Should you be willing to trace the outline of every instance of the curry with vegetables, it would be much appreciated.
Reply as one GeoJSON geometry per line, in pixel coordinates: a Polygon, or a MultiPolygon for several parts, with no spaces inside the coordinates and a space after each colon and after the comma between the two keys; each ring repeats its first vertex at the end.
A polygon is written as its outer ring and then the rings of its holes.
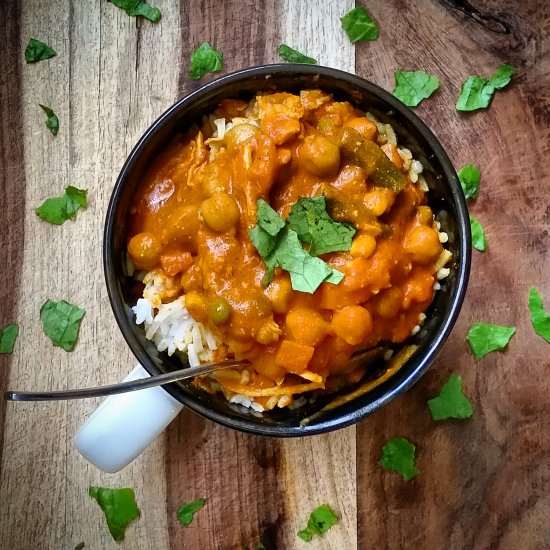
{"type": "Polygon", "coordinates": [[[356,351],[374,348],[383,342],[400,343],[421,325],[438,284],[437,280],[450,256],[441,243],[446,241],[426,200],[427,186],[421,175],[422,167],[407,150],[398,146],[393,129],[345,102],[338,102],[322,90],[306,90],[299,93],[261,93],[250,101],[225,99],[200,128],[174,140],[153,162],[139,187],[131,211],[128,255],[142,280],[155,288],[154,310],[179,299],[196,322],[216,338],[212,359],[231,357],[247,359],[250,364],[239,369],[228,369],[194,382],[210,392],[223,391],[226,397],[243,396],[263,410],[290,405],[299,394],[315,390],[331,391],[363,379],[367,366],[348,361],[356,351]]]}

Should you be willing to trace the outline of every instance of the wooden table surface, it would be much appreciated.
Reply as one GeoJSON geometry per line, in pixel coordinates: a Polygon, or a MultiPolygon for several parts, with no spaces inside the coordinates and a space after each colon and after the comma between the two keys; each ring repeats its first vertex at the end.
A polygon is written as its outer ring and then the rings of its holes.
{"type": "Polygon", "coordinates": [[[279,60],[276,47],[284,42],[316,58],[322,64],[354,72],[391,91],[394,69],[423,69],[441,78],[441,89],[417,109],[447,149],[456,167],[472,162],[482,170],[481,192],[471,211],[487,229],[489,251],[474,254],[468,294],[457,325],[433,367],[413,389],[359,425],[323,436],[281,441],[236,433],[184,411],[143,455],[117,475],[104,475],[78,455],[72,443],[76,430],[98,404],[95,400],[41,404],[0,404],[1,487],[0,492],[0,549],[71,549],[82,540],[88,549],[255,549],[261,539],[268,549],[309,548],[295,534],[316,505],[327,502],[341,515],[340,523],[310,548],[345,550],[359,548],[418,549],[538,549],[550,547],[550,346],[531,330],[527,305],[528,287],[537,286],[550,309],[550,4],[544,0],[373,0],[367,7],[381,27],[379,40],[352,45],[341,29],[339,18],[355,5],[351,0],[281,0],[263,3],[250,0],[154,1],[164,15],[158,24],[130,17],[106,0],[3,0],[0,4],[0,187],[1,245],[0,326],[17,321],[22,329],[13,354],[0,356],[0,389],[59,389],[117,382],[134,366],[134,360],[117,329],[106,295],[101,263],[101,241],[105,211],[118,170],[138,138],[165,109],[199,84],[188,76],[189,53],[204,40],[224,50],[225,72],[279,60]],[[98,505],[86,494],[91,485],[134,487],[143,516],[128,528],[124,544],[113,543],[98,505]],[[40,328],[39,308],[46,299],[66,299],[87,309],[78,344],[72,354],[53,347],[40,328]],[[488,110],[464,115],[453,108],[462,80],[469,74],[489,75],[503,61],[518,68],[512,85],[497,94],[488,110]],[[476,411],[469,421],[433,423],[425,406],[451,372],[459,372],[476,411]],[[69,183],[89,190],[89,207],[61,227],[42,223],[32,211],[48,196],[60,193],[69,183]],[[474,361],[465,339],[470,324],[479,321],[513,325],[518,329],[507,351],[474,361]],[[420,475],[409,483],[377,466],[382,443],[399,434],[416,443],[420,475]],[[23,49],[31,36],[53,45],[58,57],[32,65],[24,64],[23,49]],[[181,503],[205,496],[209,501],[188,529],[179,524],[174,512],[181,503]],[[53,106],[62,127],[54,139],[47,130],[38,103],[53,106]]]}

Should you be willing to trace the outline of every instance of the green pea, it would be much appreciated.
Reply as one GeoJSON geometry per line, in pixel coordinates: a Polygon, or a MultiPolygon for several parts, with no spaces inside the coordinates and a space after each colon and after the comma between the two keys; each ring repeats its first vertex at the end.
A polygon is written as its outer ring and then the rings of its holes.
{"type": "Polygon", "coordinates": [[[232,309],[229,303],[223,298],[218,297],[213,299],[209,302],[207,310],[209,319],[216,325],[223,325],[227,323],[231,315],[232,309]]]}

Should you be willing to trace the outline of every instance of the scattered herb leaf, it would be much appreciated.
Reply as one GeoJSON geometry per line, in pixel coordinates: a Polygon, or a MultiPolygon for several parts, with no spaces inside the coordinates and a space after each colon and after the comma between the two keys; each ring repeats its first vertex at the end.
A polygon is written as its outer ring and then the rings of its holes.
{"type": "Polygon", "coordinates": [[[476,198],[478,194],[481,175],[479,169],[471,164],[467,164],[461,168],[458,174],[459,178],[466,200],[471,200],[476,198]]]}
{"type": "Polygon", "coordinates": [[[60,225],[69,219],[74,220],[77,212],[81,207],[85,208],[87,204],[87,190],[82,190],[72,186],[65,187],[65,192],[62,196],[52,197],[45,200],[40,207],[35,210],[37,215],[46,222],[57,225],[60,225]]]}
{"type": "Polygon", "coordinates": [[[420,472],[415,465],[415,453],[416,447],[406,439],[402,437],[395,437],[386,443],[382,450],[382,455],[379,463],[383,468],[392,470],[400,474],[406,482],[412,479],[420,472]]]}
{"type": "Polygon", "coordinates": [[[439,88],[440,82],[438,78],[425,72],[420,70],[411,72],[406,71],[396,70],[395,75],[396,86],[392,94],[409,107],[415,107],[423,100],[428,98],[439,88]]]}
{"type": "Polygon", "coordinates": [[[31,38],[28,43],[25,50],[24,54],[26,63],[32,63],[51,58],[57,55],[53,48],[37,39],[31,38]]]}
{"type": "Polygon", "coordinates": [[[0,354],[8,354],[13,352],[14,346],[19,333],[19,328],[18,324],[7,324],[0,332],[0,354]]]}
{"type": "Polygon", "coordinates": [[[550,314],[543,309],[543,303],[541,295],[538,292],[535,287],[531,286],[529,293],[529,300],[528,304],[530,312],[532,326],[536,333],[549,343],[550,343],[550,314]]]}
{"type": "Polygon", "coordinates": [[[45,124],[52,134],[52,135],[56,136],[59,130],[59,120],[57,116],[51,108],[41,104],[38,106],[43,110],[47,117],[46,123],[45,124]]]}
{"type": "Polygon", "coordinates": [[[130,488],[114,489],[89,486],[89,495],[96,500],[103,511],[106,518],[108,527],[111,534],[115,541],[120,541],[124,540],[124,532],[129,523],[140,516],[140,511],[136,503],[134,491],[130,488]]]}
{"type": "Polygon", "coordinates": [[[65,351],[69,352],[73,350],[76,344],[78,337],[81,321],[85,314],[85,310],[78,307],[63,300],[58,302],[53,301],[48,299],[41,308],[40,312],[40,316],[45,334],[50,338],[55,346],[62,347],[65,351]]]}
{"type": "Polygon", "coordinates": [[[328,504],[322,504],[311,513],[306,527],[298,532],[296,535],[306,542],[310,542],[314,535],[322,536],[332,527],[337,523],[338,517],[328,504]]]}
{"type": "Polygon", "coordinates": [[[428,401],[428,407],[433,420],[437,421],[451,418],[458,419],[463,419],[470,418],[473,413],[473,408],[471,403],[462,391],[462,378],[454,372],[442,387],[438,396],[433,398],[428,401]]]}
{"type": "Polygon", "coordinates": [[[285,44],[281,44],[279,47],[278,52],[281,58],[288,62],[292,63],[311,64],[317,64],[317,61],[313,58],[309,57],[294,49],[285,44]]]}
{"type": "Polygon", "coordinates": [[[220,72],[223,68],[223,55],[221,51],[214,48],[207,42],[203,42],[191,55],[190,72],[191,77],[196,80],[200,79],[205,74],[212,72],[220,72]]]}
{"type": "Polygon", "coordinates": [[[486,235],[482,226],[474,217],[470,215],[470,219],[472,242],[472,246],[477,250],[483,252],[486,250],[488,244],[486,235]]]}
{"type": "Polygon", "coordinates": [[[471,111],[488,107],[495,91],[504,87],[509,83],[515,71],[512,67],[502,64],[497,69],[490,78],[482,77],[475,75],[470,76],[462,83],[461,92],[457,101],[456,109],[462,111],[471,111]]]}
{"type": "Polygon", "coordinates": [[[289,227],[297,233],[300,240],[310,245],[309,251],[310,255],[317,256],[330,252],[351,250],[352,239],[356,231],[352,225],[334,221],[329,215],[326,209],[326,198],[322,195],[317,197],[300,198],[292,206],[287,221],[289,227]]]}
{"type": "Polygon", "coordinates": [[[489,83],[493,88],[498,89],[502,89],[510,83],[511,79],[515,73],[515,69],[510,66],[505,64],[501,64],[496,70],[490,78],[489,83]]]}
{"type": "Polygon", "coordinates": [[[189,526],[192,522],[194,517],[194,514],[204,506],[206,502],[205,498],[197,499],[189,503],[185,504],[178,508],[177,513],[177,517],[181,524],[185,526],[189,526]]]}
{"type": "Polygon", "coordinates": [[[141,0],[108,0],[119,8],[123,9],[129,16],[141,16],[153,22],[156,22],[160,20],[162,15],[159,9],[141,0]]]}
{"type": "Polygon", "coordinates": [[[341,18],[342,25],[349,38],[352,43],[365,40],[373,41],[377,39],[379,31],[377,24],[370,16],[364,7],[360,6],[351,10],[341,18]]]}
{"type": "Polygon", "coordinates": [[[511,338],[516,331],[516,327],[511,327],[482,323],[474,323],[470,329],[467,336],[467,340],[474,354],[475,359],[478,360],[493,351],[502,350],[507,346],[511,338]]]}
{"type": "Polygon", "coordinates": [[[75,546],[74,550],[83,550],[85,547],[85,543],[83,542],[81,542],[75,546]]]}

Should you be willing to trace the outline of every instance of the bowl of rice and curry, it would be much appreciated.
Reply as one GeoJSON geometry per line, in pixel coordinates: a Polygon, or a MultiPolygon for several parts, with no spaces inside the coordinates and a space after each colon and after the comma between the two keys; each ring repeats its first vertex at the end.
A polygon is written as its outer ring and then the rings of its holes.
{"type": "Polygon", "coordinates": [[[316,66],[272,65],[240,71],[215,80],[183,98],[157,120],[135,147],[118,178],[107,214],[104,244],[104,262],[109,295],[121,332],[141,364],[151,375],[225,359],[243,360],[241,365],[165,387],[172,396],[194,411],[225,426],[265,435],[296,436],[330,431],[358,421],[410,387],[430,365],[456,320],[465,292],[470,266],[470,238],[466,206],[453,165],[434,136],[412,111],[379,87],[348,73],[316,66]]]}

